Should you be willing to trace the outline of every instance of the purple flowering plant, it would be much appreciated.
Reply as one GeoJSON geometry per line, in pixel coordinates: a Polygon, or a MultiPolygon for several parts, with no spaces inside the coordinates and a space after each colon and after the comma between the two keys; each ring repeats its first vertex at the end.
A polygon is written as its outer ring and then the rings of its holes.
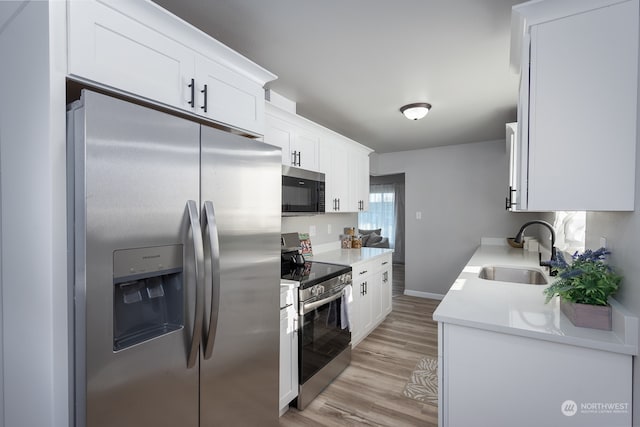
{"type": "Polygon", "coordinates": [[[617,291],[622,277],[616,274],[610,266],[605,263],[605,256],[612,253],[603,247],[593,251],[588,249],[581,254],[577,252],[572,256],[572,262],[568,263],[560,251],[557,255],[557,259],[550,265],[558,272],[557,280],[544,290],[546,297],[545,303],[549,302],[554,296],[558,295],[565,300],[576,303],[606,306],[608,297],[617,291]]]}

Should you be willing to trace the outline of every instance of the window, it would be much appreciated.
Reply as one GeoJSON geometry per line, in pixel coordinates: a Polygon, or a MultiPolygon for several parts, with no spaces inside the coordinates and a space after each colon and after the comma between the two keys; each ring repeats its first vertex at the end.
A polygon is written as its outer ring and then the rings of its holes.
{"type": "Polygon", "coordinates": [[[382,228],[381,234],[389,239],[390,247],[394,248],[396,233],[396,216],[397,214],[395,189],[393,184],[372,184],[370,187],[369,206],[369,210],[366,212],[359,213],[359,228],[364,229],[373,229],[382,228]]]}

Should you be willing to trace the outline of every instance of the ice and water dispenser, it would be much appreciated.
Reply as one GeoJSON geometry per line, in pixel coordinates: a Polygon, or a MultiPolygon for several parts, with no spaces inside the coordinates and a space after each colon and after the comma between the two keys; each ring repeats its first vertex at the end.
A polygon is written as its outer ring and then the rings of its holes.
{"type": "Polygon", "coordinates": [[[170,245],[153,247],[117,250],[113,253],[114,300],[113,312],[114,326],[113,349],[118,351],[134,345],[179,329],[183,327],[184,296],[183,287],[183,245],[170,245]]]}

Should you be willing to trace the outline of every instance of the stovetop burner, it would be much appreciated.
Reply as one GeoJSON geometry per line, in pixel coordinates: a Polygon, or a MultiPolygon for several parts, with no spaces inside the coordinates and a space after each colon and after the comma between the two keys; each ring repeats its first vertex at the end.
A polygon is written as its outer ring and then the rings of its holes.
{"type": "Polygon", "coordinates": [[[283,262],[281,266],[281,278],[300,282],[300,289],[304,289],[314,285],[349,272],[350,272],[352,267],[336,264],[312,261],[307,261],[302,265],[298,266],[293,263],[287,263],[283,262]]]}

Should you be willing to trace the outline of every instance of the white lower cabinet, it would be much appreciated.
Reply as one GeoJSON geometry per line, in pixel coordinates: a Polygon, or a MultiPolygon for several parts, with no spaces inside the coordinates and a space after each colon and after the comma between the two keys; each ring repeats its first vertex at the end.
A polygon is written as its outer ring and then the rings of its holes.
{"type": "Polygon", "coordinates": [[[352,348],[365,338],[372,328],[373,320],[372,312],[373,308],[372,297],[370,291],[371,274],[367,270],[369,263],[362,263],[357,266],[353,266],[354,271],[353,290],[353,309],[352,330],[352,348]]]}
{"type": "Polygon", "coordinates": [[[372,259],[352,264],[353,286],[353,299],[351,324],[352,342],[352,347],[356,346],[365,338],[382,322],[391,311],[391,278],[392,274],[391,253],[386,253],[372,259]]]}
{"type": "Polygon", "coordinates": [[[392,311],[392,285],[393,281],[392,260],[392,255],[390,254],[384,256],[380,263],[381,269],[379,274],[380,280],[381,305],[382,320],[392,311]]]}
{"type": "Polygon", "coordinates": [[[287,410],[290,402],[298,396],[298,386],[299,382],[298,371],[298,347],[297,316],[296,305],[297,299],[294,294],[298,291],[294,287],[293,290],[289,290],[290,294],[287,298],[288,301],[293,301],[294,303],[285,307],[280,309],[280,355],[279,374],[280,378],[279,385],[279,405],[280,415],[284,414],[287,410]]]}
{"type": "MultiPolygon", "coordinates": [[[[489,426],[517,426],[521,427],[564,426],[596,427],[607,426],[631,426],[632,402],[632,356],[617,353],[440,322],[438,326],[439,427],[489,426]]],[[[524,313],[514,312],[515,317],[524,313]]]]}

